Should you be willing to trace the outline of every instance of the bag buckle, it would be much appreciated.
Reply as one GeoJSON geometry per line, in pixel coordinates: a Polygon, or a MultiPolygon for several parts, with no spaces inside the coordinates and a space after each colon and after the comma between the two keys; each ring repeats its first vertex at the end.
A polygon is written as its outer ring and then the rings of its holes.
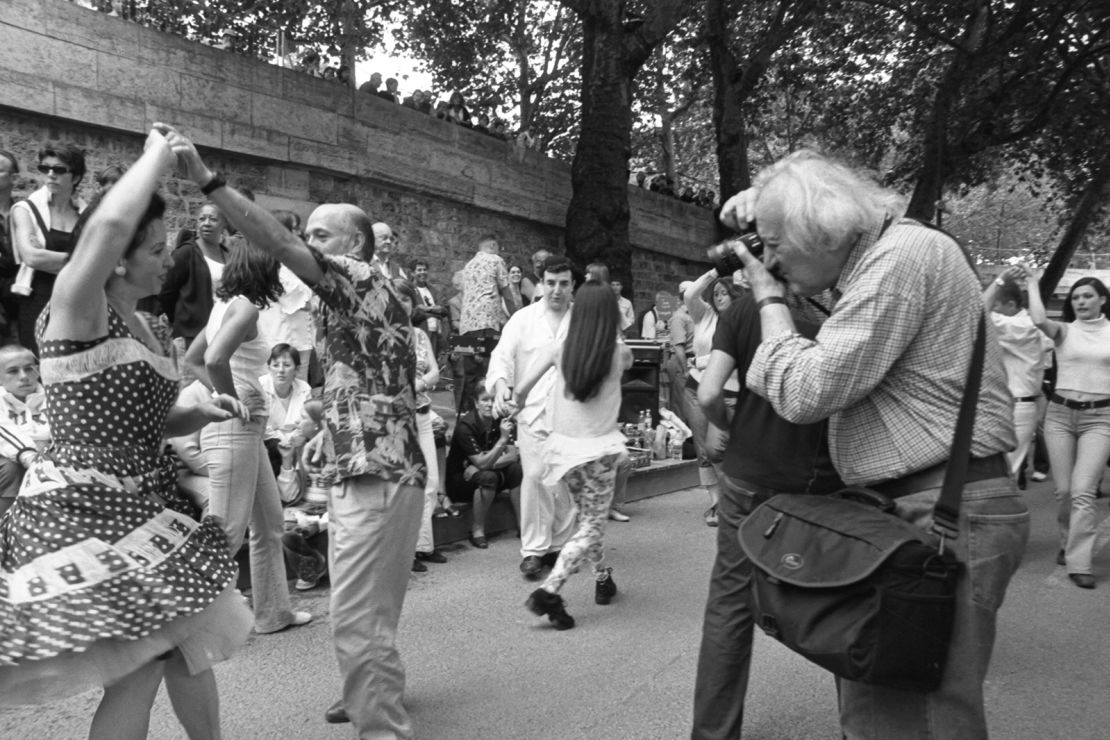
{"type": "Polygon", "coordinates": [[[946,547],[945,546],[946,540],[955,540],[959,532],[955,529],[934,521],[931,531],[938,539],[938,554],[944,555],[946,547]]]}

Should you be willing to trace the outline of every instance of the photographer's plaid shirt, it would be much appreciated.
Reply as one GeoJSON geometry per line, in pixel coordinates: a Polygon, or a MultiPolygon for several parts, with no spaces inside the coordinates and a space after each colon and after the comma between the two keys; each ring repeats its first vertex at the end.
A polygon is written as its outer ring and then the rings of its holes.
{"type": "MultiPolygon", "coordinates": [[[[830,448],[835,466],[847,485],[862,485],[899,477],[944,461],[949,455],[982,306],[981,288],[960,246],[941,232],[904,219],[883,232],[880,223],[864,234],[846,262],[833,292],[838,297],[831,314],[814,341],[791,333],[769,338],[761,344],[747,373],[747,385],[768,399],[780,415],[793,423],[808,423],[829,417],[830,448]]],[[[992,323],[987,321],[986,359],[974,429],[972,457],[984,457],[1014,448],[1012,405],[992,323]]]]}

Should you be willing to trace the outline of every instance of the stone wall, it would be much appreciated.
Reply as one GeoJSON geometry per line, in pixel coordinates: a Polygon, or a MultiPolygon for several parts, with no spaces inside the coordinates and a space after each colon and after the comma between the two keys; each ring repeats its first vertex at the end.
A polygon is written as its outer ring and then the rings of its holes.
{"type": "MultiPolygon", "coordinates": [[[[432,263],[433,283],[448,296],[450,276],[471,257],[478,236],[491,232],[498,237],[507,261],[528,265],[527,255],[542,247],[562,252],[563,225],[571,191],[569,167],[534,152],[516,152],[511,145],[332,83],[183,39],[58,0],[4,0],[0,5],[0,146],[16,153],[25,172],[19,187],[33,189],[35,153],[40,142],[52,139],[70,140],[87,150],[90,174],[110,163],[129,163],[139,155],[145,131],[154,120],[173,123],[188,133],[234,185],[249,186],[266,207],[291,209],[305,217],[319,202],[351,201],[392,225],[408,258],[425,257],[432,263]]],[[[656,290],[673,287],[703,269],[702,247],[714,238],[710,211],[631,187],[633,262],[637,311],[645,310],[656,290]]],[[[170,230],[187,225],[203,198],[191,184],[171,178],[166,184],[170,230]]],[[[94,188],[91,175],[83,184],[82,194],[90,195],[94,188]]]]}

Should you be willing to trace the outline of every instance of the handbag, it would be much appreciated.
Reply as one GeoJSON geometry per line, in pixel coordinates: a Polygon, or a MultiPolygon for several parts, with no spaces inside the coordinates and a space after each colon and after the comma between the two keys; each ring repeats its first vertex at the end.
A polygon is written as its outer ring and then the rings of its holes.
{"type": "Polygon", "coordinates": [[[960,500],[968,466],[971,438],[985,351],[985,322],[981,313],[972,360],[940,496],[933,510],[933,527],[928,531],[896,517],[894,502],[883,494],[861,487],[849,487],[829,496],[778,494],[756,508],[738,528],[738,541],[751,562],[753,615],[762,630],[808,660],[848,680],[925,693],[938,687],[943,675],[955,614],[957,580],[963,567],[945,543],[957,536],[960,500]]]}

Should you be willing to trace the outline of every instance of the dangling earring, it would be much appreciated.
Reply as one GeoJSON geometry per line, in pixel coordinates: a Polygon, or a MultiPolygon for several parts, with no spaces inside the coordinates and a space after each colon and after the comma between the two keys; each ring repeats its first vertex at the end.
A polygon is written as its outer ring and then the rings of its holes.
{"type": "Polygon", "coordinates": [[[114,269],[114,273],[118,276],[123,277],[126,273],[126,268],[122,265],[117,265],[114,269]]]}

